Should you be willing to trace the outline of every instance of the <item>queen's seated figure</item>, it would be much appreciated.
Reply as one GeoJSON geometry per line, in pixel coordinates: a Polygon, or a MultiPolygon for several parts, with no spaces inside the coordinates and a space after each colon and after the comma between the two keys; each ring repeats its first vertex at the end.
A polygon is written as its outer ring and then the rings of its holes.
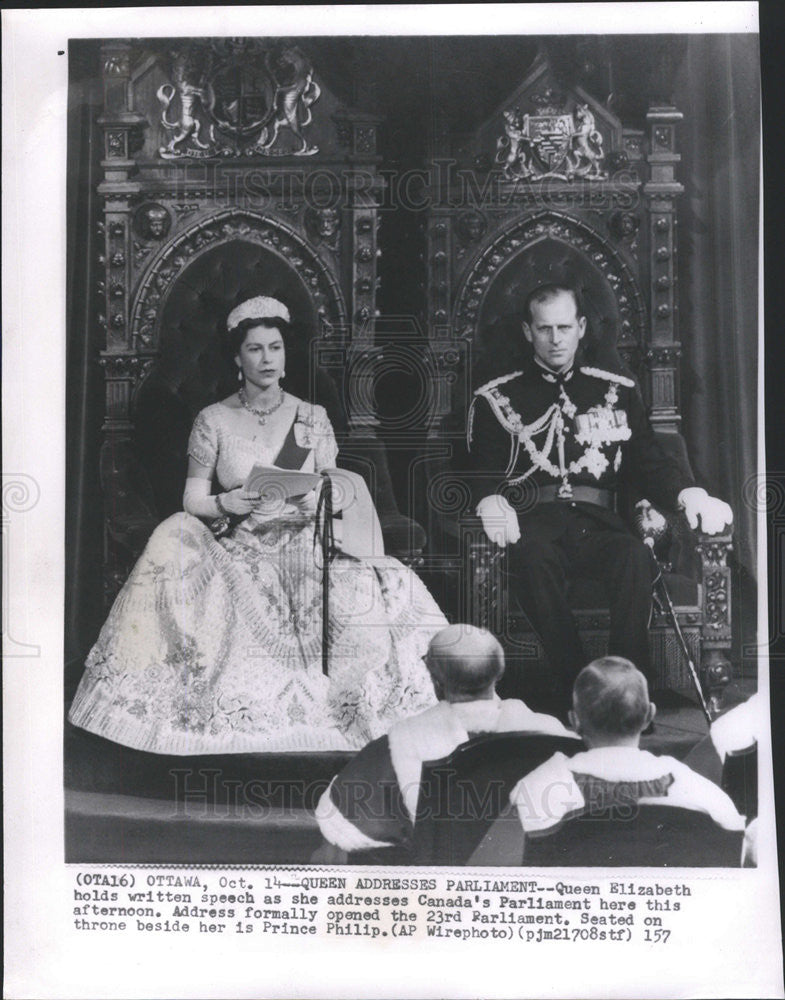
{"type": "Polygon", "coordinates": [[[158,525],[117,599],[93,649],[69,714],[70,721],[93,733],[131,747],[156,753],[184,754],[355,749],[387,732],[394,721],[434,704],[433,688],[421,658],[431,638],[446,621],[418,576],[395,559],[382,555],[375,510],[358,477],[352,511],[336,534],[338,549],[329,565],[329,617],[324,634],[321,549],[314,544],[317,490],[270,504],[243,488],[253,467],[321,473],[334,468],[339,450],[326,411],[281,389],[290,319],[288,307],[276,299],[260,295],[238,305],[227,318],[228,348],[238,371],[239,391],[199,412],[190,433],[183,509],[158,525]],[[373,551],[356,552],[357,535],[374,540],[373,551]],[[323,634],[329,635],[329,672],[323,672],[323,634]]]}

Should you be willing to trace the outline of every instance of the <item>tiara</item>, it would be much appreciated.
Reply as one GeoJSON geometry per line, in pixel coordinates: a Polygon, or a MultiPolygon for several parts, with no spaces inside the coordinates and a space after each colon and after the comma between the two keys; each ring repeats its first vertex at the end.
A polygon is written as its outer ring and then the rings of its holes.
{"type": "Polygon", "coordinates": [[[277,318],[289,323],[290,319],[289,311],[285,305],[276,299],[264,296],[259,296],[245,301],[231,311],[227,319],[227,330],[231,331],[246,319],[256,319],[277,318]]]}

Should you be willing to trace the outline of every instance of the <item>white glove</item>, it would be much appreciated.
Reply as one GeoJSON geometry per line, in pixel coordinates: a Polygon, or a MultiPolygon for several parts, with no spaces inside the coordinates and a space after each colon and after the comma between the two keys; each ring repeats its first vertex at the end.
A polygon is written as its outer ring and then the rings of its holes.
{"type": "Polygon", "coordinates": [[[211,484],[208,479],[199,477],[190,477],[186,479],[183,501],[183,509],[194,516],[205,518],[216,518],[220,515],[215,498],[210,495],[211,484]]]}
{"type": "Polygon", "coordinates": [[[503,548],[520,540],[521,534],[516,512],[503,496],[495,494],[482,498],[477,507],[477,514],[481,518],[484,530],[489,540],[503,548]]]}
{"type": "Polygon", "coordinates": [[[678,504],[684,511],[690,526],[693,530],[698,529],[700,520],[700,529],[707,534],[711,535],[719,533],[726,527],[733,523],[733,514],[729,505],[723,501],[708,494],[705,489],[697,487],[691,487],[682,490],[678,496],[678,504]]]}

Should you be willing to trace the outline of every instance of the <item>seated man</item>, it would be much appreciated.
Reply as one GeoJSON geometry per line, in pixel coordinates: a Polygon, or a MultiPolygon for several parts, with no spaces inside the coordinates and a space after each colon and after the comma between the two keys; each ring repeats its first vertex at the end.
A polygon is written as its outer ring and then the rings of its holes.
{"type": "Polygon", "coordinates": [[[632,484],[644,498],[667,509],[683,508],[691,527],[715,534],[732,521],[731,509],[686,478],[653,433],[636,381],[619,372],[581,366],[578,347],[586,331],[586,320],[578,293],[565,285],[542,285],[529,294],[524,307],[523,334],[533,347],[533,359],[526,369],[494,379],[477,390],[469,414],[467,437],[471,451],[472,495],[488,539],[510,549],[508,566],[524,611],[542,643],[566,706],[577,671],[587,662],[566,595],[569,578],[579,574],[605,583],[610,599],[609,653],[630,658],[650,677],[648,638],[652,582],[657,567],[643,543],[634,536],[616,512],[617,494],[623,480],[632,484]],[[523,490],[526,503],[518,514],[503,494],[511,487],[523,490]]]}
{"type": "Polygon", "coordinates": [[[653,719],[656,709],[650,701],[646,679],[629,660],[610,656],[593,661],[580,672],[574,686],[571,722],[589,749],[570,758],[557,754],[520,781],[510,796],[525,832],[529,834],[545,832],[570,816],[590,811],[600,812],[616,807],[628,816],[631,806],[638,804],[674,806],[706,813],[720,826],[728,830],[744,830],[744,820],[729,797],[715,784],[672,757],[655,755],[639,748],[640,735],[653,719]]]}
{"type": "Polygon", "coordinates": [[[517,699],[500,700],[494,690],[504,671],[504,655],[500,644],[489,632],[466,625],[452,625],[439,632],[431,641],[425,659],[439,703],[420,714],[397,722],[388,734],[365,747],[330,784],[317,805],[316,818],[326,842],[336,850],[320,849],[312,860],[324,863],[341,863],[346,853],[398,846],[403,852],[411,848],[423,762],[444,758],[473,736],[482,733],[523,732],[573,737],[560,722],[551,716],[535,713],[517,699]]]}
{"type": "Polygon", "coordinates": [[[720,761],[724,764],[729,755],[739,753],[754,747],[757,743],[762,713],[765,709],[760,693],[756,693],[744,702],[734,707],[715,720],[711,725],[710,738],[720,761]]]}
{"type": "Polygon", "coordinates": [[[692,769],[720,785],[728,792],[739,810],[744,812],[750,821],[745,832],[745,865],[757,866],[758,803],[757,754],[758,735],[761,724],[761,713],[765,710],[760,694],[756,693],[715,720],[711,726],[710,733],[687,754],[686,761],[692,769]]]}
{"type": "Polygon", "coordinates": [[[709,733],[690,752],[685,759],[691,768],[718,784],[722,781],[723,768],[729,755],[735,755],[753,749],[757,744],[757,734],[760,724],[760,714],[764,709],[759,692],[732,708],[713,721],[709,733]]]}

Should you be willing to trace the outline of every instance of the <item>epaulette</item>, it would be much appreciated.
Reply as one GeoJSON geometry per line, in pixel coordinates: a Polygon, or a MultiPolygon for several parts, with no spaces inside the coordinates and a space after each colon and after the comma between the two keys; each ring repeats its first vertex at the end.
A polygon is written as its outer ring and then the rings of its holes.
{"type": "Polygon", "coordinates": [[[619,373],[613,372],[591,367],[582,367],[578,370],[583,374],[608,381],[615,382],[630,388],[635,387],[635,382],[630,378],[619,373]]]}
{"type": "Polygon", "coordinates": [[[510,459],[507,472],[511,471],[517,459],[519,444],[517,436],[523,425],[519,414],[513,410],[507,397],[500,393],[494,392],[498,387],[522,375],[523,371],[519,370],[489,381],[477,389],[469,407],[467,418],[467,448],[471,450],[474,415],[474,411],[479,397],[485,398],[502,427],[511,435],[511,448],[510,459]]]}
{"type": "Polygon", "coordinates": [[[522,375],[523,371],[519,370],[502,376],[485,383],[474,391],[474,395],[480,395],[493,388],[509,381],[522,375]]]}

